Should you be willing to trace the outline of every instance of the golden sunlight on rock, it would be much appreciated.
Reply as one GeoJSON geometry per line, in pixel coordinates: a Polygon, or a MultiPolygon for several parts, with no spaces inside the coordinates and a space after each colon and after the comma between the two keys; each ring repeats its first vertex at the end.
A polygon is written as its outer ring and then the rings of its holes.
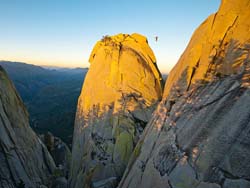
{"type": "MultiPolygon", "coordinates": [[[[105,35],[103,39],[96,44],[89,58],[91,65],[90,69],[86,77],[79,103],[81,106],[81,110],[86,111],[92,109],[93,105],[99,105],[101,110],[105,105],[109,105],[115,101],[122,98],[122,94],[129,93],[134,93],[141,96],[145,101],[145,105],[150,106],[154,100],[155,101],[161,98],[162,89],[161,86],[161,76],[156,65],[156,60],[152,51],[148,45],[147,40],[144,36],[137,34],[128,35],[124,34],[120,34],[110,37],[105,35]]],[[[120,109],[121,107],[117,104],[115,111],[120,109]]],[[[133,104],[131,104],[130,108],[132,108],[133,104]]]]}
{"type": "Polygon", "coordinates": [[[249,26],[248,22],[250,16],[249,5],[250,7],[249,0],[244,0],[240,1],[236,0],[223,0],[218,12],[207,18],[195,32],[190,42],[185,51],[171,72],[166,83],[163,97],[167,97],[172,87],[176,85],[181,86],[183,91],[189,89],[192,85],[201,81],[205,82],[213,80],[227,75],[240,73],[244,67],[244,62],[248,60],[249,62],[249,58],[247,55],[250,51],[250,44],[249,26]]]}
{"type": "Polygon", "coordinates": [[[73,158],[71,174],[71,187],[98,187],[108,185],[111,187],[116,187],[125,169],[131,154],[146,124],[149,120],[156,105],[161,99],[162,95],[162,77],[156,65],[156,59],[144,36],[137,34],[119,34],[114,36],[104,36],[95,46],[90,56],[89,60],[91,65],[87,74],[78,103],[74,134],[73,151],[73,158]]]}

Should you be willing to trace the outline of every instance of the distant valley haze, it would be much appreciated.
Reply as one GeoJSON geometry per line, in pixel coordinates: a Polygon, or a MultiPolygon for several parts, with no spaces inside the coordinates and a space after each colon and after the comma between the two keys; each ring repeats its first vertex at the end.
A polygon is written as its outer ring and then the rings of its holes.
{"type": "Polygon", "coordinates": [[[20,62],[0,61],[0,65],[4,68],[9,75],[27,108],[30,116],[29,118],[31,127],[39,134],[43,134],[49,131],[50,132],[59,137],[69,145],[71,145],[72,139],[74,121],[77,102],[85,75],[88,69],[81,68],[77,68],[43,67],[20,62]]]}

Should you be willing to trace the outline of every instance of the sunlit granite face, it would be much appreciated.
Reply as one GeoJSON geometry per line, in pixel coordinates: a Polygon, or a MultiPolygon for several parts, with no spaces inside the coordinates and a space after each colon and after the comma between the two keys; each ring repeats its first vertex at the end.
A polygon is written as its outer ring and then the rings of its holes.
{"type": "Polygon", "coordinates": [[[154,55],[147,42],[145,37],[138,34],[127,35],[125,34],[120,34],[110,37],[106,36],[96,44],[90,56],[89,62],[90,60],[91,65],[83,86],[81,96],[79,99],[79,105],[81,105],[81,110],[90,110],[94,105],[98,105],[102,106],[109,105],[121,98],[121,94],[137,93],[137,94],[142,96],[148,106],[152,105],[152,101],[160,100],[162,91],[161,84],[161,76],[156,66],[156,60],[154,55]]]}
{"type": "Polygon", "coordinates": [[[180,88],[184,91],[194,84],[203,81],[208,82],[220,77],[228,75],[240,73],[242,71],[245,61],[247,61],[247,55],[249,51],[249,47],[250,39],[249,30],[250,4],[248,0],[244,0],[240,1],[236,0],[223,0],[218,12],[208,17],[199,27],[194,33],[189,44],[176,65],[170,73],[164,91],[164,98],[167,97],[173,86],[180,88]]]}
{"type": "Polygon", "coordinates": [[[137,34],[120,34],[113,36],[104,36],[103,39],[96,44],[90,56],[89,60],[91,64],[84,83],[80,97],[79,96],[75,125],[73,149],[73,157],[71,187],[82,187],[82,185],[97,187],[100,183],[105,185],[111,183],[116,186],[120,179],[135,145],[145,125],[149,120],[155,106],[162,96],[162,77],[156,65],[156,59],[144,36],[137,34]]]}

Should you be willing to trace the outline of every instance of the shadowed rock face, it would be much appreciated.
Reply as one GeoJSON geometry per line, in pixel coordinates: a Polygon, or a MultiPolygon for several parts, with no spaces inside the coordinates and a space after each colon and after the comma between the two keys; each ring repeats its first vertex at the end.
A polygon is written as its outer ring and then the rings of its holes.
{"type": "Polygon", "coordinates": [[[195,32],[187,48],[174,68],[170,73],[166,84],[162,101],[158,106],[152,118],[146,127],[131,157],[118,188],[168,188],[246,188],[250,187],[250,107],[250,91],[249,87],[250,79],[249,69],[250,63],[250,0],[223,0],[218,12],[207,19],[195,32]]]}
{"type": "Polygon", "coordinates": [[[46,148],[31,129],[29,125],[28,114],[22,102],[13,85],[0,65],[0,165],[0,187],[3,188],[28,187],[35,188],[40,186],[49,184],[49,179],[51,176],[55,167],[54,163],[46,148]]]}
{"type": "Polygon", "coordinates": [[[157,102],[161,99],[162,91],[161,83],[162,79],[156,65],[156,60],[152,51],[148,45],[146,37],[136,34],[128,35],[122,34],[110,37],[106,36],[95,45],[89,60],[91,65],[86,77],[78,103],[74,134],[71,175],[70,186],[75,188],[80,187],[116,187],[125,169],[130,156],[146,124],[149,120],[157,102]]]}
{"type": "Polygon", "coordinates": [[[48,132],[47,133],[43,135],[39,135],[39,137],[45,145],[46,146],[54,161],[56,165],[58,170],[57,171],[62,175],[60,176],[64,177],[68,178],[71,161],[71,152],[67,145],[59,138],[52,135],[52,133],[48,132]]]}

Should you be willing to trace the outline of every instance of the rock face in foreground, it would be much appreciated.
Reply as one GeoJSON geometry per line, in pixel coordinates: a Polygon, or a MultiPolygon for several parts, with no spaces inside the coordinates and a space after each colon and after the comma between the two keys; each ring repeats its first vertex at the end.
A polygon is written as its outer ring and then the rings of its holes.
{"type": "Polygon", "coordinates": [[[3,188],[29,187],[34,188],[44,185],[48,185],[50,180],[49,180],[55,168],[55,165],[48,151],[29,126],[28,114],[22,102],[13,85],[0,65],[0,187],[3,188]]]}
{"type": "Polygon", "coordinates": [[[125,169],[130,156],[146,124],[150,119],[156,104],[160,100],[162,95],[161,76],[157,68],[155,56],[149,46],[145,37],[138,34],[126,35],[125,33],[110,37],[106,36],[95,45],[89,60],[91,65],[86,77],[78,103],[74,134],[71,175],[70,185],[72,188],[85,187],[99,188],[104,187],[116,187],[125,169]]]}
{"type": "Polygon", "coordinates": [[[219,11],[215,14],[210,16],[195,32],[187,48],[177,64],[171,72],[166,83],[162,102],[158,106],[153,117],[147,125],[142,136],[133,153],[123,177],[118,188],[235,188],[250,188],[250,92],[249,86],[250,79],[250,0],[223,0],[219,11]]]}

